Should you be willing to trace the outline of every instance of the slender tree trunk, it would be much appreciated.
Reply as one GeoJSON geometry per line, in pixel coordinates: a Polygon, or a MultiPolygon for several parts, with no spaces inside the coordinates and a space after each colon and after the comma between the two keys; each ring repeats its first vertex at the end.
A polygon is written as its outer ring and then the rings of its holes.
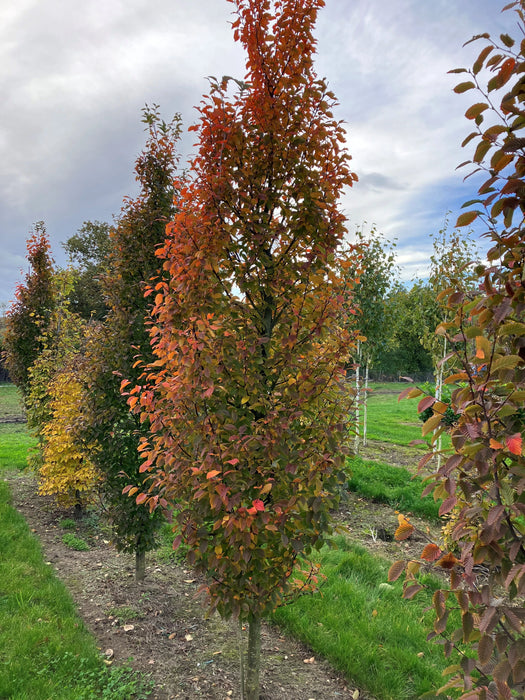
{"type": "Polygon", "coordinates": [[[239,620],[238,633],[239,662],[240,674],[240,684],[241,700],[245,700],[245,680],[244,657],[244,651],[243,636],[242,632],[243,628],[241,619],[239,620]]]}
{"type": "Polygon", "coordinates": [[[369,357],[366,361],[365,376],[364,388],[363,397],[363,446],[366,447],[367,445],[367,404],[368,394],[369,372],[369,357]]]}
{"type": "Polygon", "coordinates": [[[245,696],[246,700],[259,700],[259,681],[260,667],[261,645],[261,617],[256,617],[251,619],[249,623],[248,640],[247,666],[246,671],[246,694],[245,696]]]}
{"type": "Polygon", "coordinates": [[[354,450],[357,455],[359,450],[360,436],[360,400],[361,396],[360,391],[360,373],[361,351],[361,342],[358,340],[357,347],[356,381],[355,384],[356,391],[355,402],[355,429],[356,431],[354,443],[354,450]]]}
{"type": "Polygon", "coordinates": [[[144,580],[145,576],[145,571],[146,555],[144,551],[139,551],[137,550],[135,554],[135,580],[138,582],[144,580]]]}
{"type": "Polygon", "coordinates": [[[82,518],[83,512],[83,507],[81,495],[79,490],[76,490],[75,493],[74,519],[78,521],[82,518]]]}
{"type": "MultiPolygon", "coordinates": [[[[436,384],[436,395],[435,393],[436,400],[440,401],[442,400],[443,388],[444,362],[444,358],[446,357],[447,349],[447,341],[444,337],[444,343],[442,361],[439,367],[436,384]]],[[[441,456],[442,442],[442,435],[440,434],[438,438],[437,445],[438,454],[437,457],[437,469],[439,470],[442,460],[441,456]]]]}

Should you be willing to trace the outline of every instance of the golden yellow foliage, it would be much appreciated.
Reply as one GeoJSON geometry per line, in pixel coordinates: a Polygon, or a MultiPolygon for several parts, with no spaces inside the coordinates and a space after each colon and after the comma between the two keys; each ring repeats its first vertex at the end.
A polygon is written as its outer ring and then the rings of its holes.
{"type": "Polygon", "coordinates": [[[83,399],[81,383],[70,368],[55,375],[49,387],[51,419],[43,426],[44,445],[43,452],[43,463],[39,470],[39,493],[45,495],[53,495],[59,504],[68,507],[81,504],[91,499],[96,486],[100,478],[89,456],[94,449],[93,445],[84,444],[78,436],[78,423],[82,418],[83,399]]]}

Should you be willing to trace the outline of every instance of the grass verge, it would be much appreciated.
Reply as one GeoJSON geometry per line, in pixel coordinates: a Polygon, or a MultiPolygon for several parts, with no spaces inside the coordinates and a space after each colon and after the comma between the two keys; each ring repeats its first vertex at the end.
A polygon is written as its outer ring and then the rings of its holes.
{"type": "Polygon", "coordinates": [[[359,457],[348,458],[348,465],[350,472],[348,483],[349,490],[373,501],[385,503],[406,514],[411,514],[426,518],[439,520],[438,512],[441,501],[435,502],[431,496],[421,497],[424,486],[421,478],[412,476],[409,471],[401,467],[394,467],[380,462],[365,460],[359,457]]]}
{"type": "Polygon", "coordinates": [[[422,694],[443,685],[442,669],[454,660],[444,659],[441,647],[426,640],[427,631],[432,628],[431,593],[438,585],[430,576],[426,580],[431,592],[422,592],[411,602],[401,598],[402,583],[387,584],[389,562],[381,558],[371,556],[365,549],[342,538],[337,538],[338,549],[323,548],[317,557],[326,578],[318,593],[302,597],[293,603],[277,610],[273,617],[274,621],[304,641],[317,653],[323,656],[358,685],[382,700],[415,700],[422,694]]]}
{"type": "Polygon", "coordinates": [[[24,469],[27,465],[27,454],[30,447],[34,446],[35,442],[33,438],[28,434],[26,425],[18,423],[7,423],[5,424],[0,424],[0,469],[24,469]]]}
{"type": "Polygon", "coordinates": [[[20,393],[14,384],[0,383],[0,418],[11,418],[18,417],[23,415],[21,394],[20,393]]]}
{"type": "MultiPolygon", "coordinates": [[[[418,418],[417,407],[417,401],[411,400],[398,401],[398,396],[406,387],[406,383],[393,384],[371,384],[367,404],[368,409],[367,439],[393,443],[400,445],[408,445],[415,440],[421,440],[421,423],[418,418]]],[[[426,445],[421,445],[421,449],[426,449],[426,445]]]]}
{"type": "Polygon", "coordinates": [[[126,667],[115,668],[105,666],[93,638],[77,614],[72,600],[64,585],[57,579],[50,566],[44,562],[39,542],[31,533],[24,519],[10,504],[10,497],[7,483],[0,481],[0,608],[0,697],[12,700],[46,699],[61,700],[124,700],[146,698],[151,694],[152,683],[126,667]]]}

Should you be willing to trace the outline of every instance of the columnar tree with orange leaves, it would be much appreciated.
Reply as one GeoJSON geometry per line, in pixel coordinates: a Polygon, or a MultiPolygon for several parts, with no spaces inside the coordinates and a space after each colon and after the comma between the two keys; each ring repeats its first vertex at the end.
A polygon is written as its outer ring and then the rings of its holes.
{"type": "Polygon", "coordinates": [[[206,574],[213,609],[249,621],[247,698],[257,698],[260,617],[284,602],[291,590],[295,563],[313,547],[320,547],[330,532],[329,510],[337,504],[338,485],[344,477],[345,447],[348,441],[349,389],[344,384],[344,366],[353,342],[341,318],[347,290],[340,276],[339,248],[345,233],[344,220],[337,203],[343,189],[357,178],[350,170],[344,130],[331,111],[336,99],[313,71],[314,40],[312,32],[322,0],[235,0],[234,36],[247,50],[247,75],[244,81],[211,79],[211,93],[200,106],[198,154],[194,160],[192,182],[181,191],[180,210],[168,228],[166,245],[158,252],[168,277],[150,289],[155,303],[151,336],[156,360],[145,369],[141,387],[131,388],[129,403],[151,426],[152,436],[142,442],[143,470],[151,474],[151,491],[135,497],[152,507],[177,503],[180,533],[175,542],[189,545],[189,561],[206,574]]]}

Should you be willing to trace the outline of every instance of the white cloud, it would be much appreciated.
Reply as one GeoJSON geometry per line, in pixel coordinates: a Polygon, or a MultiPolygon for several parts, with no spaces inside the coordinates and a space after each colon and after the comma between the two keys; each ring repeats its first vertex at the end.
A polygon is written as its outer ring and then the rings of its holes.
{"type": "MultiPolygon", "coordinates": [[[[123,195],[134,193],[133,165],[144,140],[140,112],[145,103],[159,103],[165,119],[180,111],[187,127],[197,119],[194,108],[207,88],[207,74],[244,76],[244,61],[240,47],[234,44],[230,28],[233,6],[225,0],[91,0],[85,3],[68,0],[20,0],[0,6],[0,82],[4,101],[0,130],[0,243],[3,254],[0,302],[11,298],[20,270],[17,261],[25,256],[25,239],[33,222],[44,218],[59,260],[59,242],[75,232],[85,219],[108,219],[120,209],[123,195]]],[[[433,0],[432,4],[418,0],[329,0],[319,16],[317,71],[328,79],[340,102],[336,115],[347,122],[348,146],[360,181],[342,201],[352,227],[366,220],[399,241],[399,251],[429,253],[428,233],[438,227],[446,210],[460,202],[461,177],[453,171],[463,157],[459,145],[468,128],[462,115],[471,98],[452,94],[454,78],[445,74],[452,67],[471,64],[478,47],[462,49],[460,45],[474,33],[500,28],[501,18],[492,0],[433,0]]],[[[404,261],[405,275],[415,267],[413,256],[404,261]]],[[[194,138],[186,135],[183,146],[190,153],[194,138]]]]}

